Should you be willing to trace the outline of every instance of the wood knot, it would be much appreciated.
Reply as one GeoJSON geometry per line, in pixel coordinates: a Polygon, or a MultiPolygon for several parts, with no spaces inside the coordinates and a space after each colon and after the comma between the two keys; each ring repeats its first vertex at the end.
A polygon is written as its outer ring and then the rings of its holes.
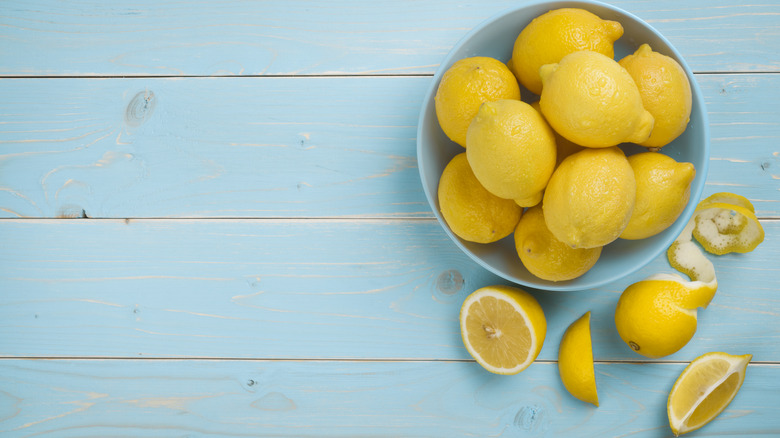
{"type": "Polygon", "coordinates": [[[436,283],[438,289],[445,295],[454,295],[462,289],[464,283],[464,279],[459,271],[453,269],[442,272],[439,276],[436,283]]]}
{"type": "Polygon", "coordinates": [[[129,103],[125,112],[125,122],[128,126],[135,127],[142,125],[147,120],[150,118],[155,108],[157,99],[155,98],[155,94],[150,89],[137,93],[129,103]]]}

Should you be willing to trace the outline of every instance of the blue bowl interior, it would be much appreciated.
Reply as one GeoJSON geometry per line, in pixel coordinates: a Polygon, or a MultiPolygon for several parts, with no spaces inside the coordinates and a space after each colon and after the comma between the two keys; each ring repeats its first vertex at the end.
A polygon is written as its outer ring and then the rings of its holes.
{"type": "MultiPolygon", "coordinates": [[[[640,269],[665,251],[677,236],[692,215],[703,190],[708,168],[709,146],[708,120],[701,92],[690,69],[678,52],[661,34],[635,16],[607,4],[589,1],[561,1],[557,2],[536,2],[505,12],[485,21],[461,39],[443,61],[435,75],[423,103],[418,126],[418,165],[425,193],[434,213],[445,230],[457,245],[476,262],[496,274],[514,283],[544,290],[582,290],[598,287],[618,280],[640,269]],[[433,100],[442,74],[458,59],[475,56],[489,56],[505,62],[510,58],[515,39],[522,29],[534,18],[550,10],[564,7],[575,7],[588,10],[602,18],[620,22],[624,28],[624,34],[615,44],[615,60],[634,52],[643,43],[649,43],[653,50],[676,59],[685,69],[692,87],[693,105],[689,124],[685,132],[673,142],[663,148],[662,152],[678,161],[693,163],[696,170],[689,203],[677,221],[662,233],[646,239],[635,241],[619,239],[605,247],[597,264],[582,277],[562,282],[553,282],[540,279],[529,273],[522,264],[516,252],[512,235],[493,244],[481,244],[464,241],[452,233],[440,213],[437,196],[438,181],[443,170],[452,157],[466,150],[447,138],[438,124],[433,100]]],[[[629,155],[646,150],[638,145],[624,144],[622,148],[629,155]]],[[[531,103],[539,98],[524,89],[523,100],[531,103]]]]}

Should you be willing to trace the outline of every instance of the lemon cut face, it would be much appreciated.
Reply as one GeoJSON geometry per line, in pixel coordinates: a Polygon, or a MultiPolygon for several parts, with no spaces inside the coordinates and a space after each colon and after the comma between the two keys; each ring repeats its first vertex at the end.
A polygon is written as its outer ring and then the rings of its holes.
{"type": "Polygon", "coordinates": [[[542,347],[546,334],[546,321],[542,308],[534,297],[521,289],[500,285],[485,287],[477,290],[467,297],[461,308],[460,321],[462,340],[469,354],[483,367],[491,373],[509,375],[516,374],[526,369],[537,357],[542,347]]]}
{"type": "Polygon", "coordinates": [[[697,358],[688,365],[676,381],[669,395],[667,403],[667,413],[672,431],[677,436],[699,429],[717,417],[729,404],[734,398],[744,382],[747,366],[752,358],[751,354],[741,355],[733,355],[721,352],[711,352],[697,358]]]}

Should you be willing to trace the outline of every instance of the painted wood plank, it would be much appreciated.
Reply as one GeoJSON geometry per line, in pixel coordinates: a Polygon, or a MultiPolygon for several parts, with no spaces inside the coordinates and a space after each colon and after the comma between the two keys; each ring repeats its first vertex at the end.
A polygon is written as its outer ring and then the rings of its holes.
{"type": "MultiPolygon", "coordinates": [[[[210,2],[135,0],[118,4],[97,1],[21,0],[3,2],[0,18],[1,60],[0,75],[275,75],[370,74],[431,74],[454,44],[471,29],[493,15],[521,3],[510,0],[454,3],[446,0],[412,1],[331,1],[325,4],[302,0],[279,2],[227,1],[210,2]]],[[[649,2],[616,0],[609,2],[634,14],[656,27],[678,48],[695,71],[780,71],[780,61],[775,55],[780,42],[780,6],[775,2],[746,4],[729,0],[680,2],[671,0],[649,2]]]]}
{"type": "MultiPolygon", "coordinates": [[[[472,362],[340,362],[97,360],[0,360],[0,433],[8,438],[36,436],[83,437],[131,436],[135,437],[356,436],[398,437],[523,436],[546,437],[573,436],[622,436],[671,437],[666,414],[666,395],[685,364],[595,364],[600,404],[598,408],[572,398],[560,382],[556,363],[536,363],[517,376],[493,376],[472,362]]],[[[742,388],[724,413],[691,436],[704,437],[774,436],[780,428],[780,366],[776,365],[750,365],[742,388]]]]}
{"type": "MultiPolygon", "coordinates": [[[[0,225],[0,357],[178,357],[293,359],[470,359],[459,336],[458,313],[464,297],[480,287],[503,282],[463,255],[434,220],[28,220],[4,219],[0,225]]],[[[765,221],[766,239],[752,254],[712,257],[721,287],[708,309],[700,311],[698,334],[685,348],[667,359],[685,361],[712,350],[753,352],[756,361],[780,361],[780,301],[776,300],[780,284],[780,221],[765,221]]],[[[546,313],[549,333],[539,358],[555,360],[559,341],[566,327],[585,312],[591,310],[594,353],[598,360],[644,360],[621,341],[614,327],[614,309],[620,293],[627,285],[659,272],[673,272],[662,256],[634,275],[600,289],[575,292],[534,292],[546,313]]]]}
{"type": "MultiPolygon", "coordinates": [[[[430,78],[371,78],[56,79],[0,79],[0,115],[0,217],[65,217],[85,215],[95,217],[433,217],[420,183],[416,161],[416,127],[422,97],[430,83],[430,78]]],[[[780,187],[780,75],[698,75],[710,116],[712,143],[711,165],[705,195],[721,191],[734,191],[752,199],[761,217],[780,217],[778,191],[780,187]]]]}

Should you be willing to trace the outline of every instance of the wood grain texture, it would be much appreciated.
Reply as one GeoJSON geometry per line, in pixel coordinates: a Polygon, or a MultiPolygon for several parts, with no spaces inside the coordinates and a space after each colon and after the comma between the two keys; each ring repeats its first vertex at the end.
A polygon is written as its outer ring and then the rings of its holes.
{"type": "MultiPolygon", "coordinates": [[[[0,12],[0,75],[20,76],[233,75],[431,74],[454,44],[471,29],[495,14],[523,3],[509,0],[454,3],[444,0],[402,2],[387,0],[367,2],[343,1],[316,2],[300,0],[282,2],[216,1],[209,2],[136,0],[120,3],[96,1],[19,0],[3,2],[0,12]]],[[[695,71],[780,71],[780,61],[775,55],[780,42],[780,5],[774,2],[748,4],[727,0],[700,2],[617,0],[609,2],[647,21],[677,47],[695,71]]]]}
{"type": "MultiPolygon", "coordinates": [[[[0,217],[304,217],[433,217],[421,186],[416,161],[416,132],[419,109],[431,78],[370,78],[55,79],[0,79],[2,123],[0,127],[0,217]]],[[[697,75],[705,97],[711,124],[711,163],[705,195],[721,191],[736,192],[754,201],[759,217],[780,217],[780,118],[780,74],[744,75],[697,75]]]]}
{"type": "MultiPolygon", "coordinates": [[[[11,357],[181,357],[293,359],[470,359],[461,342],[457,315],[464,297],[479,287],[504,282],[465,257],[434,220],[60,220],[8,220],[0,220],[0,356],[11,357]]],[[[780,331],[779,270],[780,221],[765,221],[766,239],[752,254],[713,256],[720,288],[710,307],[699,312],[699,331],[686,347],[667,359],[686,361],[708,351],[720,350],[752,353],[756,361],[780,362],[780,345],[776,341],[780,331]]],[[[620,340],[614,326],[614,309],[620,293],[627,285],[659,272],[673,272],[663,256],[635,274],[601,289],[573,292],[534,292],[544,309],[548,323],[547,339],[539,358],[553,360],[564,329],[586,311],[592,311],[593,349],[597,360],[642,360],[620,340]]]]}
{"type": "MultiPolygon", "coordinates": [[[[491,437],[508,436],[558,437],[562,436],[671,437],[666,414],[666,395],[685,364],[595,364],[600,404],[598,408],[573,399],[561,384],[556,363],[536,363],[517,376],[491,375],[472,362],[411,362],[161,361],[5,360],[0,363],[0,433],[5,437],[183,437],[331,436],[346,437],[491,437]]],[[[711,423],[696,432],[695,437],[716,437],[775,436],[780,426],[780,365],[749,365],[744,385],[727,409],[711,423]]]]}

